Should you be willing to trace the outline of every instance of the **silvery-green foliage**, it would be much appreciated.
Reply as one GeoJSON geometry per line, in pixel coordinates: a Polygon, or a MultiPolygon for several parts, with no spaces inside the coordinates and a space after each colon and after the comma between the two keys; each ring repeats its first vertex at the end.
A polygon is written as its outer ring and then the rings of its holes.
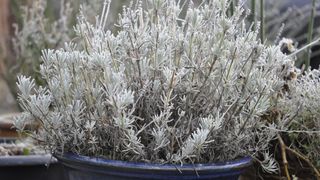
{"type": "MultiPolygon", "coordinates": [[[[170,163],[202,163],[227,160],[249,155],[258,156],[268,150],[268,143],[276,134],[265,127],[266,122],[261,121],[261,117],[271,108],[272,100],[284,85],[284,78],[293,65],[291,59],[282,53],[279,46],[268,46],[261,43],[257,37],[258,31],[247,30],[244,21],[248,13],[240,6],[236,6],[233,17],[227,17],[228,2],[223,0],[204,1],[199,7],[191,3],[182,7],[179,2],[167,0],[158,0],[154,1],[140,1],[124,8],[116,26],[120,29],[115,33],[104,29],[107,9],[95,26],[86,21],[85,17],[81,16],[75,30],[79,43],[67,43],[63,49],[51,50],[44,50],[40,70],[43,78],[47,83],[46,87],[34,87],[33,79],[21,76],[17,84],[20,90],[19,99],[21,106],[26,112],[16,121],[20,126],[31,121],[40,123],[42,128],[34,133],[34,137],[56,152],[72,152],[85,155],[102,156],[112,159],[170,163]],[[186,7],[186,16],[180,15],[186,7]]],[[[268,167],[274,168],[271,161],[265,160],[271,162],[268,167]]]]}
{"type": "Polygon", "coordinates": [[[319,97],[320,89],[320,70],[316,69],[312,70],[309,69],[295,79],[288,81],[288,86],[289,91],[286,93],[284,98],[280,100],[278,109],[282,111],[285,115],[283,122],[285,123],[282,127],[283,131],[293,132],[289,134],[291,138],[294,143],[305,151],[310,160],[313,160],[316,165],[319,166],[320,153],[320,123],[319,119],[320,113],[319,97]]]}
{"type": "Polygon", "coordinates": [[[274,173],[278,172],[279,166],[275,160],[272,156],[268,151],[267,151],[263,153],[263,161],[260,163],[263,169],[264,170],[269,173],[274,173]]]}

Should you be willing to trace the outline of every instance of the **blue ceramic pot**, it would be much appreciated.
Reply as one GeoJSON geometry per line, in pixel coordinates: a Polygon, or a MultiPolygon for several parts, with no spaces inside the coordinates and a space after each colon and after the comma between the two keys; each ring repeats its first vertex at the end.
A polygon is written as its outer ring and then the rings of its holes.
{"type": "Polygon", "coordinates": [[[247,157],[238,160],[221,163],[199,164],[192,165],[188,164],[182,166],[170,164],[168,165],[145,163],[127,162],[125,161],[109,160],[101,158],[96,158],[71,154],[63,154],[65,155],[55,157],[65,166],[66,172],[70,180],[131,180],[129,179],[138,180],[191,180],[195,179],[208,180],[237,180],[239,176],[246,168],[252,164],[252,159],[247,157]]]}

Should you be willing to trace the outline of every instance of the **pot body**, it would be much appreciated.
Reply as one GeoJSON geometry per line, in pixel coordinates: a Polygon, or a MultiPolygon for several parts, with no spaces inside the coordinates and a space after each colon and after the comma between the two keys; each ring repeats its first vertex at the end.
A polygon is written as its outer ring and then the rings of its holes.
{"type": "Polygon", "coordinates": [[[59,163],[57,163],[57,160],[50,155],[31,155],[25,156],[22,155],[18,156],[0,156],[0,179],[3,180],[62,180],[67,179],[63,171],[63,166],[59,163]]]}
{"type": "Polygon", "coordinates": [[[126,180],[132,179],[137,180],[165,180],[194,180],[192,179],[211,180],[237,180],[240,175],[246,168],[252,164],[252,159],[248,157],[233,161],[222,163],[202,164],[172,165],[174,164],[166,165],[160,164],[140,163],[121,161],[102,159],[104,158],[96,158],[71,154],[66,154],[55,157],[65,166],[65,170],[70,180],[126,180]]]}

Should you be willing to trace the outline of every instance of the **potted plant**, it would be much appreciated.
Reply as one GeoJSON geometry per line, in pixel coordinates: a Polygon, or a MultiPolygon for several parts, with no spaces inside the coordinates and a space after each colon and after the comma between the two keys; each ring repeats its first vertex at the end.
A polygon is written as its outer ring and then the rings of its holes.
{"type": "Polygon", "coordinates": [[[285,77],[292,71],[293,63],[288,55],[281,53],[280,46],[266,45],[257,40],[258,31],[246,28],[245,19],[248,14],[240,4],[234,7],[233,15],[229,15],[229,2],[222,0],[205,1],[198,6],[169,0],[140,1],[124,8],[116,26],[118,30],[114,32],[107,30],[105,26],[111,3],[105,3],[102,13],[96,25],[90,25],[83,16],[78,17],[78,25],[74,28],[78,38],[67,44],[64,49],[43,51],[40,73],[47,85],[38,87],[31,77],[20,76],[17,83],[19,91],[18,99],[24,112],[16,119],[15,126],[22,131],[27,123],[40,123],[40,128],[32,132],[32,136],[53,152],[58,159],[66,166],[70,179],[103,179],[107,178],[120,179],[137,178],[146,179],[236,179],[251,162],[252,158],[256,159],[267,172],[275,172],[278,168],[268,150],[268,142],[276,137],[276,132],[268,128],[269,123],[262,118],[272,108],[274,100],[285,84],[285,77]]]}

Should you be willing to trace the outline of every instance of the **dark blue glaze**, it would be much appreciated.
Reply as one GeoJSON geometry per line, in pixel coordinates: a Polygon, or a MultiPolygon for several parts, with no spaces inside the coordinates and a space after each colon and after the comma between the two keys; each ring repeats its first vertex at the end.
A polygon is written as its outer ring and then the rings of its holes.
{"type": "Polygon", "coordinates": [[[252,164],[252,159],[248,157],[233,161],[229,161],[224,163],[196,164],[195,165],[189,164],[182,165],[164,164],[157,164],[111,160],[100,158],[96,158],[71,154],[65,154],[61,156],[56,156],[57,159],[64,164],[65,168],[70,180],[128,180],[132,179],[143,180],[191,180],[195,179],[204,180],[237,180],[239,176],[246,168],[252,164]]]}
{"type": "Polygon", "coordinates": [[[57,163],[57,160],[50,155],[21,155],[17,156],[4,156],[0,157],[0,180],[66,180],[67,178],[63,172],[64,168],[60,163],[57,163]]]}

